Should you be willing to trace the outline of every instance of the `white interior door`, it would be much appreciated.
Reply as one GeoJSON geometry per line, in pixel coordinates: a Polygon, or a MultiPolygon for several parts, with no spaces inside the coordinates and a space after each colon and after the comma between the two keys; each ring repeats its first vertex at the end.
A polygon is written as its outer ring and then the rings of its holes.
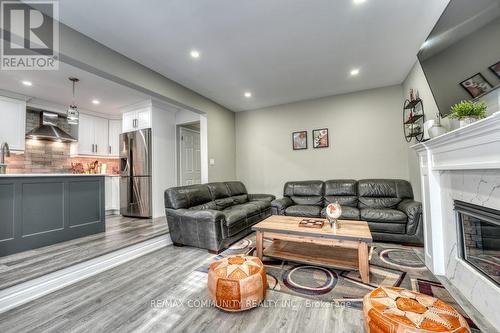
{"type": "Polygon", "coordinates": [[[181,139],[180,156],[180,173],[181,185],[201,184],[201,163],[200,140],[200,133],[198,132],[181,127],[180,132],[181,139]]]}

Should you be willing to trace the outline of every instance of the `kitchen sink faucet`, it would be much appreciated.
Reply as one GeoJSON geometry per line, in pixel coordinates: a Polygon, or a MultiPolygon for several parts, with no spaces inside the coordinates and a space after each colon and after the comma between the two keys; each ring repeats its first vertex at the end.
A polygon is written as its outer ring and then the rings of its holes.
{"type": "Polygon", "coordinates": [[[7,142],[5,142],[1,145],[0,160],[0,174],[5,174],[6,172],[7,165],[5,163],[5,157],[10,157],[10,151],[9,146],[7,142]]]}

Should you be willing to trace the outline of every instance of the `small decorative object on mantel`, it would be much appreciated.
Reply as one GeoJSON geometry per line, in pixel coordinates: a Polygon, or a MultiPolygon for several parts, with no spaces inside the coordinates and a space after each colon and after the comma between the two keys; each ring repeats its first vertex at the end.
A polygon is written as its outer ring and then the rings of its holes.
{"type": "Polygon", "coordinates": [[[489,67],[489,68],[500,80],[500,62],[497,62],[497,63],[489,67]]]}
{"type": "Polygon", "coordinates": [[[342,213],[342,209],[340,204],[337,203],[339,202],[335,202],[327,205],[326,210],[326,216],[331,226],[334,231],[340,228],[340,224],[338,220],[340,217],[342,213]]]}
{"type": "Polygon", "coordinates": [[[317,129],[313,130],[313,148],[325,148],[329,147],[328,129],[324,128],[325,129],[317,129]]]}
{"type": "Polygon", "coordinates": [[[413,88],[410,92],[410,99],[406,99],[404,104],[403,111],[403,125],[404,135],[407,142],[411,142],[414,137],[416,141],[421,142],[424,137],[424,124],[425,120],[423,103],[420,98],[415,98],[413,88]],[[412,97],[415,100],[411,100],[412,97]]]}
{"type": "Polygon", "coordinates": [[[440,122],[441,117],[440,116],[439,112],[437,112],[436,115],[436,119],[435,119],[433,124],[429,129],[428,131],[430,138],[434,138],[444,134],[447,132],[446,128],[443,127],[440,122]]]}
{"type": "Polygon", "coordinates": [[[307,131],[300,131],[296,132],[292,132],[292,140],[293,150],[302,150],[307,149],[307,131]]]}
{"type": "Polygon", "coordinates": [[[470,94],[473,99],[489,91],[493,88],[492,86],[481,73],[478,73],[473,76],[461,82],[460,85],[470,94]]]}
{"type": "Polygon", "coordinates": [[[484,102],[462,101],[459,103],[454,105],[451,109],[450,119],[451,118],[460,120],[460,127],[463,127],[483,118],[487,117],[487,112],[486,114],[487,107],[484,102]]]}
{"type": "Polygon", "coordinates": [[[299,227],[312,228],[320,229],[323,228],[325,222],[324,220],[314,219],[304,219],[299,222],[299,227]]]}

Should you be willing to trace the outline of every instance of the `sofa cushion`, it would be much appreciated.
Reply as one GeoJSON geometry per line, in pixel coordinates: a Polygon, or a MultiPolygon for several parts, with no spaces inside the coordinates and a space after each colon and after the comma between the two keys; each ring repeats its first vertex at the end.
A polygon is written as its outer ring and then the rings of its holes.
{"type": "Polygon", "coordinates": [[[322,208],[321,206],[303,205],[292,205],[285,210],[285,215],[291,216],[308,217],[320,217],[322,208]]]}
{"type": "Polygon", "coordinates": [[[245,195],[247,194],[247,191],[243,183],[242,182],[234,181],[232,182],[225,182],[226,185],[229,191],[230,196],[245,195]]]}
{"type": "Polygon", "coordinates": [[[222,212],[225,216],[227,226],[232,226],[232,225],[241,223],[245,224],[246,219],[247,215],[247,211],[242,207],[234,206],[233,207],[223,210],[222,212]]]}
{"type": "Polygon", "coordinates": [[[358,207],[358,197],[356,196],[325,196],[324,205],[326,206],[330,203],[338,202],[341,206],[345,206],[358,207]]]}
{"type": "Polygon", "coordinates": [[[257,207],[257,209],[261,212],[263,212],[269,209],[270,209],[271,205],[272,204],[268,201],[263,201],[258,200],[254,201],[251,201],[247,204],[251,204],[257,207]]]}
{"type": "Polygon", "coordinates": [[[413,194],[411,185],[407,180],[393,179],[366,179],[358,181],[358,195],[361,197],[395,197],[403,199],[407,198],[412,200],[413,194]]]}
{"type": "Polygon", "coordinates": [[[201,205],[208,202],[213,201],[212,196],[208,186],[206,185],[200,185],[196,185],[177,187],[170,188],[165,191],[164,198],[166,208],[179,209],[186,209],[190,207],[201,205]]]}
{"type": "Polygon", "coordinates": [[[407,217],[405,213],[401,211],[394,209],[390,209],[382,208],[384,209],[366,208],[361,208],[360,213],[361,220],[373,222],[384,222],[407,223],[407,217]]]}
{"type": "Polygon", "coordinates": [[[324,196],[357,196],[357,181],[353,180],[329,180],[325,182],[324,189],[324,196]]]}
{"type": "MultiPolygon", "coordinates": [[[[360,220],[360,212],[358,208],[347,206],[342,206],[342,213],[340,219],[351,220],[360,220]]],[[[326,207],[322,209],[321,214],[322,217],[326,217],[326,207]]]]}
{"type": "Polygon", "coordinates": [[[218,210],[218,208],[216,202],[212,201],[206,203],[188,208],[190,210],[218,210]]]}
{"type": "Polygon", "coordinates": [[[248,196],[247,194],[244,194],[240,195],[232,196],[231,198],[233,202],[233,205],[237,205],[242,204],[248,202],[248,196]]]}
{"type": "Polygon", "coordinates": [[[284,196],[292,197],[293,196],[323,196],[323,189],[324,183],[321,181],[299,181],[295,182],[287,182],[284,187],[284,196]]]}
{"type": "Polygon", "coordinates": [[[292,196],[291,198],[293,202],[297,205],[312,205],[323,206],[323,197],[321,196],[292,196]]]}
{"type": "Polygon", "coordinates": [[[231,197],[226,198],[216,199],[215,202],[218,210],[223,210],[234,205],[234,199],[231,197]]]}
{"type": "Polygon", "coordinates": [[[399,198],[381,197],[360,197],[359,200],[359,208],[396,208],[398,204],[403,200],[399,198]]]}
{"type": "Polygon", "coordinates": [[[375,233],[394,234],[402,234],[406,233],[406,223],[402,223],[386,222],[388,223],[380,222],[368,222],[369,227],[371,232],[375,233]]]}
{"type": "Polygon", "coordinates": [[[240,204],[233,206],[230,208],[228,208],[229,210],[232,209],[242,210],[246,212],[246,217],[249,217],[260,213],[260,209],[257,204],[252,203],[248,202],[246,203],[240,204]]]}
{"type": "Polygon", "coordinates": [[[208,183],[207,185],[214,199],[229,198],[231,195],[227,186],[226,183],[222,182],[216,182],[214,183],[208,183]]]}

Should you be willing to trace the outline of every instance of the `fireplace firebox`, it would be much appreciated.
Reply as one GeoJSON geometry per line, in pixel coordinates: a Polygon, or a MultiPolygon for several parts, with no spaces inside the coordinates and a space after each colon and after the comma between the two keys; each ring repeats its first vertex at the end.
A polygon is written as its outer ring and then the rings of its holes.
{"type": "Polygon", "coordinates": [[[500,285],[500,211],[494,209],[476,205],[456,200],[454,204],[457,215],[458,227],[459,230],[458,235],[459,253],[462,259],[467,262],[485,276],[498,285],[500,285]]]}

